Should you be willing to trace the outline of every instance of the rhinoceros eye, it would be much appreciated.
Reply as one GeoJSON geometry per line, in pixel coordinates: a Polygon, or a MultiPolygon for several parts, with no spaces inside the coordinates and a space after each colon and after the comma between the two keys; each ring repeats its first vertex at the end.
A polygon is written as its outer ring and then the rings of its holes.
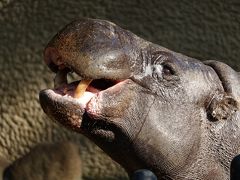
{"type": "Polygon", "coordinates": [[[163,69],[162,71],[163,75],[168,76],[174,75],[175,73],[172,67],[166,64],[161,65],[164,67],[162,67],[163,69]]]}
{"type": "Polygon", "coordinates": [[[153,77],[158,80],[164,79],[169,80],[171,80],[174,75],[175,75],[175,71],[174,70],[170,65],[166,64],[156,64],[158,65],[154,65],[153,68],[153,77]]]}

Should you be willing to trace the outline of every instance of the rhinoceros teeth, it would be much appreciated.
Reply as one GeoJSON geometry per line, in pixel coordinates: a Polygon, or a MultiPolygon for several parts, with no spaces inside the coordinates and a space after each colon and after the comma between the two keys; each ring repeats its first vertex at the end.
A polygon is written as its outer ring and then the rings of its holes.
{"type": "Polygon", "coordinates": [[[58,71],[54,79],[54,88],[57,88],[63,86],[65,84],[67,84],[67,74],[68,72],[64,70],[59,70],[61,71],[58,71]]]}
{"type": "Polygon", "coordinates": [[[93,80],[82,79],[84,80],[81,80],[76,89],[74,94],[74,98],[80,98],[84,93],[89,85],[92,81],[93,80]]]}

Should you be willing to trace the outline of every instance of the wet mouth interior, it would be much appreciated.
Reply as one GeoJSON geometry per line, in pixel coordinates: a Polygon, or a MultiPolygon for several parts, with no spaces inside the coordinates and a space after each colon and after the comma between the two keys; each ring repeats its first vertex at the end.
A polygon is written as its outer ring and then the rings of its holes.
{"type": "Polygon", "coordinates": [[[80,81],[76,81],[69,83],[68,84],[67,75],[70,71],[68,69],[64,69],[58,71],[54,79],[54,88],[55,92],[62,95],[63,96],[67,95],[72,97],[75,98],[81,98],[84,94],[85,92],[89,92],[95,94],[96,94],[101,91],[105,90],[115,85],[120,82],[122,82],[120,80],[102,79],[81,79],[80,81]]]}

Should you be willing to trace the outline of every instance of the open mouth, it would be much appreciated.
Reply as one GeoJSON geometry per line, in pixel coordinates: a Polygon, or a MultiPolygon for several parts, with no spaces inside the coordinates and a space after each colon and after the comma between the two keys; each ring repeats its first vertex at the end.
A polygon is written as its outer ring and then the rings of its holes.
{"type": "Polygon", "coordinates": [[[82,80],[75,81],[70,83],[68,83],[67,76],[70,71],[69,69],[65,68],[66,69],[59,70],[56,74],[56,75],[54,79],[54,87],[53,91],[57,94],[66,97],[70,100],[77,101],[81,106],[84,110],[87,104],[93,97],[98,95],[99,93],[109,89],[113,87],[119,83],[123,81],[124,80],[116,80],[100,78],[101,79],[92,79],[82,78],[78,77],[82,80]]]}
{"type": "MultiPolygon", "coordinates": [[[[105,115],[107,117],[118,115],[120,111],[117,113],[114,111],[118,109],[117,107],[123,102],[117,100],[123,96],[125,97],[123,90],[126,86],[126,85],[130,83],[129,79],[121,80],[109,79],[101,78],[97,79],[93,79],[81,78],[79,75],[79,81],[77,76],[76,81],[68,83],[67,76],[71,71],[65,67],[64,69],[58,70],[54,79],[54,88],[42,90],[39,95],[40,103],[45,113],[52,119],[67,127],[72,130],[83,133],[86,132],[93,132],[97,133],[98,131],[106,135],[108,131],[106,128],[106,123],[110,124],[111,122],[105,119],[105,115]]],[[[125,105],[127,103],[124,101],[125,105]]]]}

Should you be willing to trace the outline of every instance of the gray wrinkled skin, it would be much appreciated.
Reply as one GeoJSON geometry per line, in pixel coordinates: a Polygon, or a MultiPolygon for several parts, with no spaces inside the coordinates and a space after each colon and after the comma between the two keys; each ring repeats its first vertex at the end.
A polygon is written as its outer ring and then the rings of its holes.
{"type": "Polygon", "coordinates": [[[100,79],[121,80],[121,82],[101,91],[91,98],[85,107],[70,96],[64,97],[55,90],[44,90],[40,92],[40,102],[46,114],[66,127],[83,134],[93,141],[111,157],[125,168],[129,174],[138,169],[142,168],[151,170],[161,179],[229,179],[229,168],[231,159],[239,153],[240,118],[239,104],[240,98],[240,75],[226,64],[216,61],[210,61],[202,62],[167,49],[142,39],[108,21],[89,19],[80,19],[69,24],[51,40],[45,50],[45,61],[51,70],[55,72],[68,67],[82,78],[89,79],[100,79]]]}

